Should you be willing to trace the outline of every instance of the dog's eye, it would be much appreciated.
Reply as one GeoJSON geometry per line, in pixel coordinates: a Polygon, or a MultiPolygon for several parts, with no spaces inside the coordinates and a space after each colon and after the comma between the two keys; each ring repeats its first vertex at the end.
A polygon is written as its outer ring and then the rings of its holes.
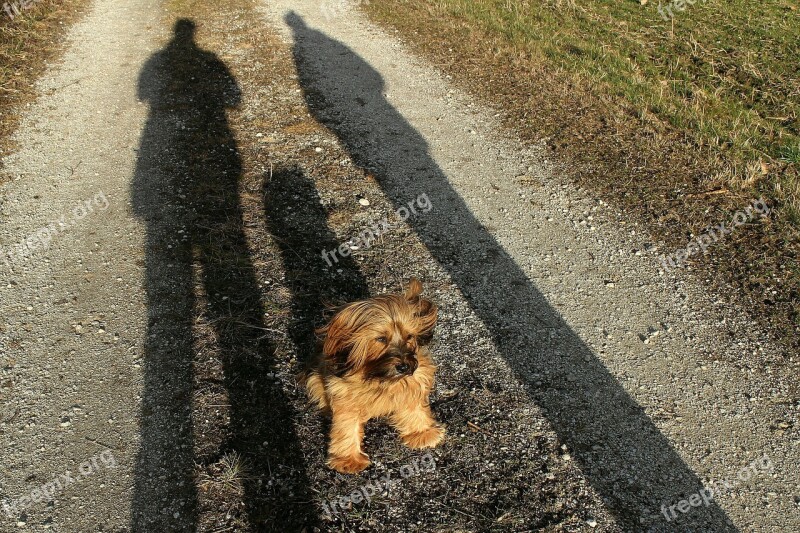
{"type": "Polygon", "coordinates": [[[408,336],[407,334],[406,340],[411,340],[414,336],[413,334],[409,334],[408,336]]]}
{"type": "Polygon", "coordinates": [[[385,344],[387,343],[387,338],[383,336],[376,338],[376,340],[377,342],[385,344]]]}

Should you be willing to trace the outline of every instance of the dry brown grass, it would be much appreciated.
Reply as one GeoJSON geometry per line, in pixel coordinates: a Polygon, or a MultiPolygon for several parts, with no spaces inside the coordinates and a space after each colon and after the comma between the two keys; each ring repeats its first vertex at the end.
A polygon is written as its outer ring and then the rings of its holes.
{"type": "Polygon", "coordinates": [[[0,110],[0,157],[6,155],[13,148],[10,138],[18,123],[19,117],[18,111],[21,106],[30,101],[36,96],[34,82],[44,70],[48,62],[57,56],[63,45],[62,38],[70,25],[84,13],[89,0],[38,0],[12,20],[5,11],[0,11],[0,110]]]}

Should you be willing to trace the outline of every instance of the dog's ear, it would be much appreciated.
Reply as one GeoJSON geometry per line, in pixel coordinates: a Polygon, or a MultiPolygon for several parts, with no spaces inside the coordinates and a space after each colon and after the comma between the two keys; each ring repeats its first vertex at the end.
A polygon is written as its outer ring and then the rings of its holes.
{"type": "Polygon", "coordinates": [[[414,308],[414,315],[417,322],[417,333],[420,343],[424,345],[430,342],[432,338],[434,328],[438,318],[438,310],[435,304],[431,301],[425,298],[421,297],[422,289],[422,284],[418,279],[412,278],[406,291],[405,297],[414,308]]]}
{"type": "Polygon", "coordinates": [[[411,302],[414,303],[419,299],[419,295],[422,293],[423,287],[421,282],[416,278],[411,278],[409,284],[405,293],[405,298],[411,302]]]}
{"type": "Polygon", "coordinates": [[[418,325],[418,337],[420,344],[425,345],[432,341],[434,328],[438,319],[438,310],[436,304],[425,298],[419,298],[416,306],[415,315],[418,325]]]}
{"type": "Polygon", "coordinates": [[[340,376],[355,368],[363,365],[366,351],[362,341],[356,333],[356,328],[358,324],[358,310],[356,304],[351,304],[340,308],[326,325],[316,331],[321,336],[323,357],[335,375],[340,376]]]}
{"type": "Polygon", "coordinates": [[[321,349],[324,361],[333,374],[339,376],[343,375],[348,369],[347,362],[350,350],[345,341],[346,338],[340,328],[332,328],[333,320],[331,322],[316,330],[321,339],[322,348],[321,349]]]}

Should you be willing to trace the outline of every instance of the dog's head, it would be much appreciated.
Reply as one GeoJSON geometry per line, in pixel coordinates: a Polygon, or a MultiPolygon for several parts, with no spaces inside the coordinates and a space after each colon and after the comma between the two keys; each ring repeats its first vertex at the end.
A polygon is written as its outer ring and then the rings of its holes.
{"type": "Polygon", "coordinates": [[[412,375],[418,366],[418,349],[430,341],[437,318],[437,307],[429,300],[421,297],[422,285],[418,280],[412,278],[405,293],[385,295],[348,304],[338,308],[328,324],[318,330],[323,340],[322,354],[334,374],[339,376],[360,374],[366,380],[396,380],[412,375]]]}

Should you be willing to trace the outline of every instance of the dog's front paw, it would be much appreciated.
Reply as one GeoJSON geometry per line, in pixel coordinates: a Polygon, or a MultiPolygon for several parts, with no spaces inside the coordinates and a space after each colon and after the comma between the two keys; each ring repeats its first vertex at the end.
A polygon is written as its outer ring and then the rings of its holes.
{"type": "Polygon", "coordinates": [[[441,443],[445,435],[445,431],[443,427],[439,426],[434,426],[422,431],[408,434],[401,436],[402,440],[405,445],[411,448],[432,448],[441,443]]]}
{"type": "Polygon", "coordinates": [[[331,456],[328,460],[328,466],[339,472],[349,474],[355,474],[365,469],[371,464],[369,458],[366,454],[360,453],[359,454],[350,456],[331,456]]]}

